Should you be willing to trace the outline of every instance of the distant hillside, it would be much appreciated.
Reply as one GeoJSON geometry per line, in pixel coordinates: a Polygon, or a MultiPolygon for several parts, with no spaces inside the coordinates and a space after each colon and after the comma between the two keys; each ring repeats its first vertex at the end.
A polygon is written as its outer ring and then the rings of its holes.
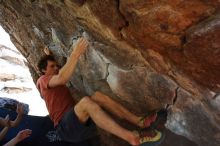
{"type": "Polygon", "coordinates": [[[0,45],[0,69],[1,67],[0,74],[0,93],[9,93],[7,94],[14,93],[19,93],[29,91],[31,90],[29,83],[31,79],[30,76],[29,72],[25,59],[19,52],[9,48],[3,45],[0,45]]]}

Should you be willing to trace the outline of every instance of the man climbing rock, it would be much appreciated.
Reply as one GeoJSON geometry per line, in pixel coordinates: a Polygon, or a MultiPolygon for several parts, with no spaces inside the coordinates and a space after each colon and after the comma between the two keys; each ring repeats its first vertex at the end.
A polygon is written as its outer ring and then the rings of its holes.
{"type": "Polygon", "coordinates": [[[141,128],[145,128],[150,126],[150,124],[154,122],[156,118],[156,113],[148,117],[144,118],[135,115],[130,112],[121,105],[113,100],[109,97],[100,92],[95,92],[91,97],[87,96],[81,98],[81,100],[77,103],[71,95],[68,89],[65,84],[69,81],[75,69],[78,60],[81,55],[85,52],[88,47],[88,41],[81,37],[78,41],[65,65],[60,69],[59,69],[55,60],[52,55],[48,55],[44,57],[39,61],[38,66],[43,75],[39,78],[37,82],[37,86],[39,90],[41,95],[45,101],[50,117],[54,123],[60,137],[65,141],[74,143],[88,139],[92,137],[97,126],[117,136],[126,141],[132,145],[143,145],[160,141],[162,136],[162,133],[156,130],[152,130],[150,134],[144,134],[135,133],[122,127],[113,120],[102,108],[103,108],[114,114],[119,117],[126,120],[135,125],[141,128]]]}

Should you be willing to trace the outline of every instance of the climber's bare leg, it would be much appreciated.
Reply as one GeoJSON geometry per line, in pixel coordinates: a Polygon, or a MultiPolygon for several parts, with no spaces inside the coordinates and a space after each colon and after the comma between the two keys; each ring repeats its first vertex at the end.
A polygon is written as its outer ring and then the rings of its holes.
{"type": "Polygon", "coordinates": [[[116,102],[112,99],[106,95],[100,92],[95,92],[92,96],[91,98],[102,107],[109,111],[110,112],[114,114],[122,119],[124,119],[138,126],[140,126],[139,124],[140,118],[129,111],[124,107],[120,104],[116,102]]]}
{"type": "Polygon", "coordinates": [[[137,145],[138,143],[138,137],[132,132],[122,127],[118,124],[108,115],[102,110],[100,106],[89,97],[83,97],[76,105],[74,108],[74,110],[77,116],[81,122],[85,123],[88,119],[89,117],[95,122],[97,126],[123,139],[128,142],[132,145],[137,145]]]}

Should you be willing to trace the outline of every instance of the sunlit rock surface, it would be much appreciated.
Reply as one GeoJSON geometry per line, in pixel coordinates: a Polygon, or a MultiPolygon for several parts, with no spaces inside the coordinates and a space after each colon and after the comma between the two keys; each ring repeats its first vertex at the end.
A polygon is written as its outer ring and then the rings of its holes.
{"type": "MultiPolygon", "coordinates": [[[[7,47],[3,45],[0,45],[0,97],[5,98],[9,98],[25,103],[29,105],[30,112],[27,114],[41,116],[46,116],[48,113],[45,106],[44,102],[39,95],[38,91],[37,91],[32,79],[25,59],[21,54],[21,53],[16,50],[7,47]],[[41,110],[38,109],[40,108],[41,110]]],[[[7,99],[8,102],[11,99],[7,99]]]]}
{"type": "MultiPolygon", "coordinates": [[[[220,86],[220,6],[219,0],[212,0],[208,1],[194,0],[189,1],[175,0],[160,1],[158,0],[135,0],[131,1],[127,0],[114,1],[114,0],[97,1],[83,0],[28,0],[24,1],[2,0],[0,3],[0,22],[4,29],[9,33],[12,40],[15,45],[28,61],[32,76],[35,81],[39,76],[39,72],[37,69],[37,63],[40,57],[44,55],[43,48],[47,46],[54,54],[60,65],[64,64],[66,59],[71,52],[71,47],[79,37],[84,36],[88,39],[90,45],[88,50],[79,60],[76,71],[71,80],[71,84],[85,94],[91,95],[94,91],[99,90],[110,96],[124,105],[130,110],[136,114],[143,115],[152,110],[168,107],[169,111],[166,127],[173,132],[183,136],[200,146],[220,146],[220,104],[219,100],[220,86]]],[[[103,141],[103,145],[109,146],[124,145],[129,145],[111,135],[101,131],[101,136],[103,141]]],[[[177,139],[173,134],[173,138],[168,136],[163,144],[167,146],[174,143],[172,142],[177,139]]],[[[183,142],[178,145],[191,145],[183,142]]],[[[120,121],[123,125],[126,121],[120,121]]]]}
{"type": "Polygon", "coordinates": [[[0,45],[0,69],[1,67],[0,74],[0,91],[11,94],[9,93],[20,93],[24,92],[29,91],[31,90],[30,85],[28,83],[31,78],[28,79],[27,77],[29,72],[27,66],[25,65],[25,61],[21,54],[18,52],[2,45],[0,45]]]}

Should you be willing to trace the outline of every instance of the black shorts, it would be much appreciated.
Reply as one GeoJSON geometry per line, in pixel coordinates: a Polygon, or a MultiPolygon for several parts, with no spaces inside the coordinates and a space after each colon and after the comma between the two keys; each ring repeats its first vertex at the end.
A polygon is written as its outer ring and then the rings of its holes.
{"type": "Polygon", "coordinates": [[[61,138],[63,140],[67,142],[75,143],[90,139],[91,138],[97,136],[97,131],[95,123],[89,118],[85,124],[81,123],[75,113],[74,110],[69,110],[71,111],[68,111],[64,114],[57,127],[56,127],[58,134],[61,138]]]}

